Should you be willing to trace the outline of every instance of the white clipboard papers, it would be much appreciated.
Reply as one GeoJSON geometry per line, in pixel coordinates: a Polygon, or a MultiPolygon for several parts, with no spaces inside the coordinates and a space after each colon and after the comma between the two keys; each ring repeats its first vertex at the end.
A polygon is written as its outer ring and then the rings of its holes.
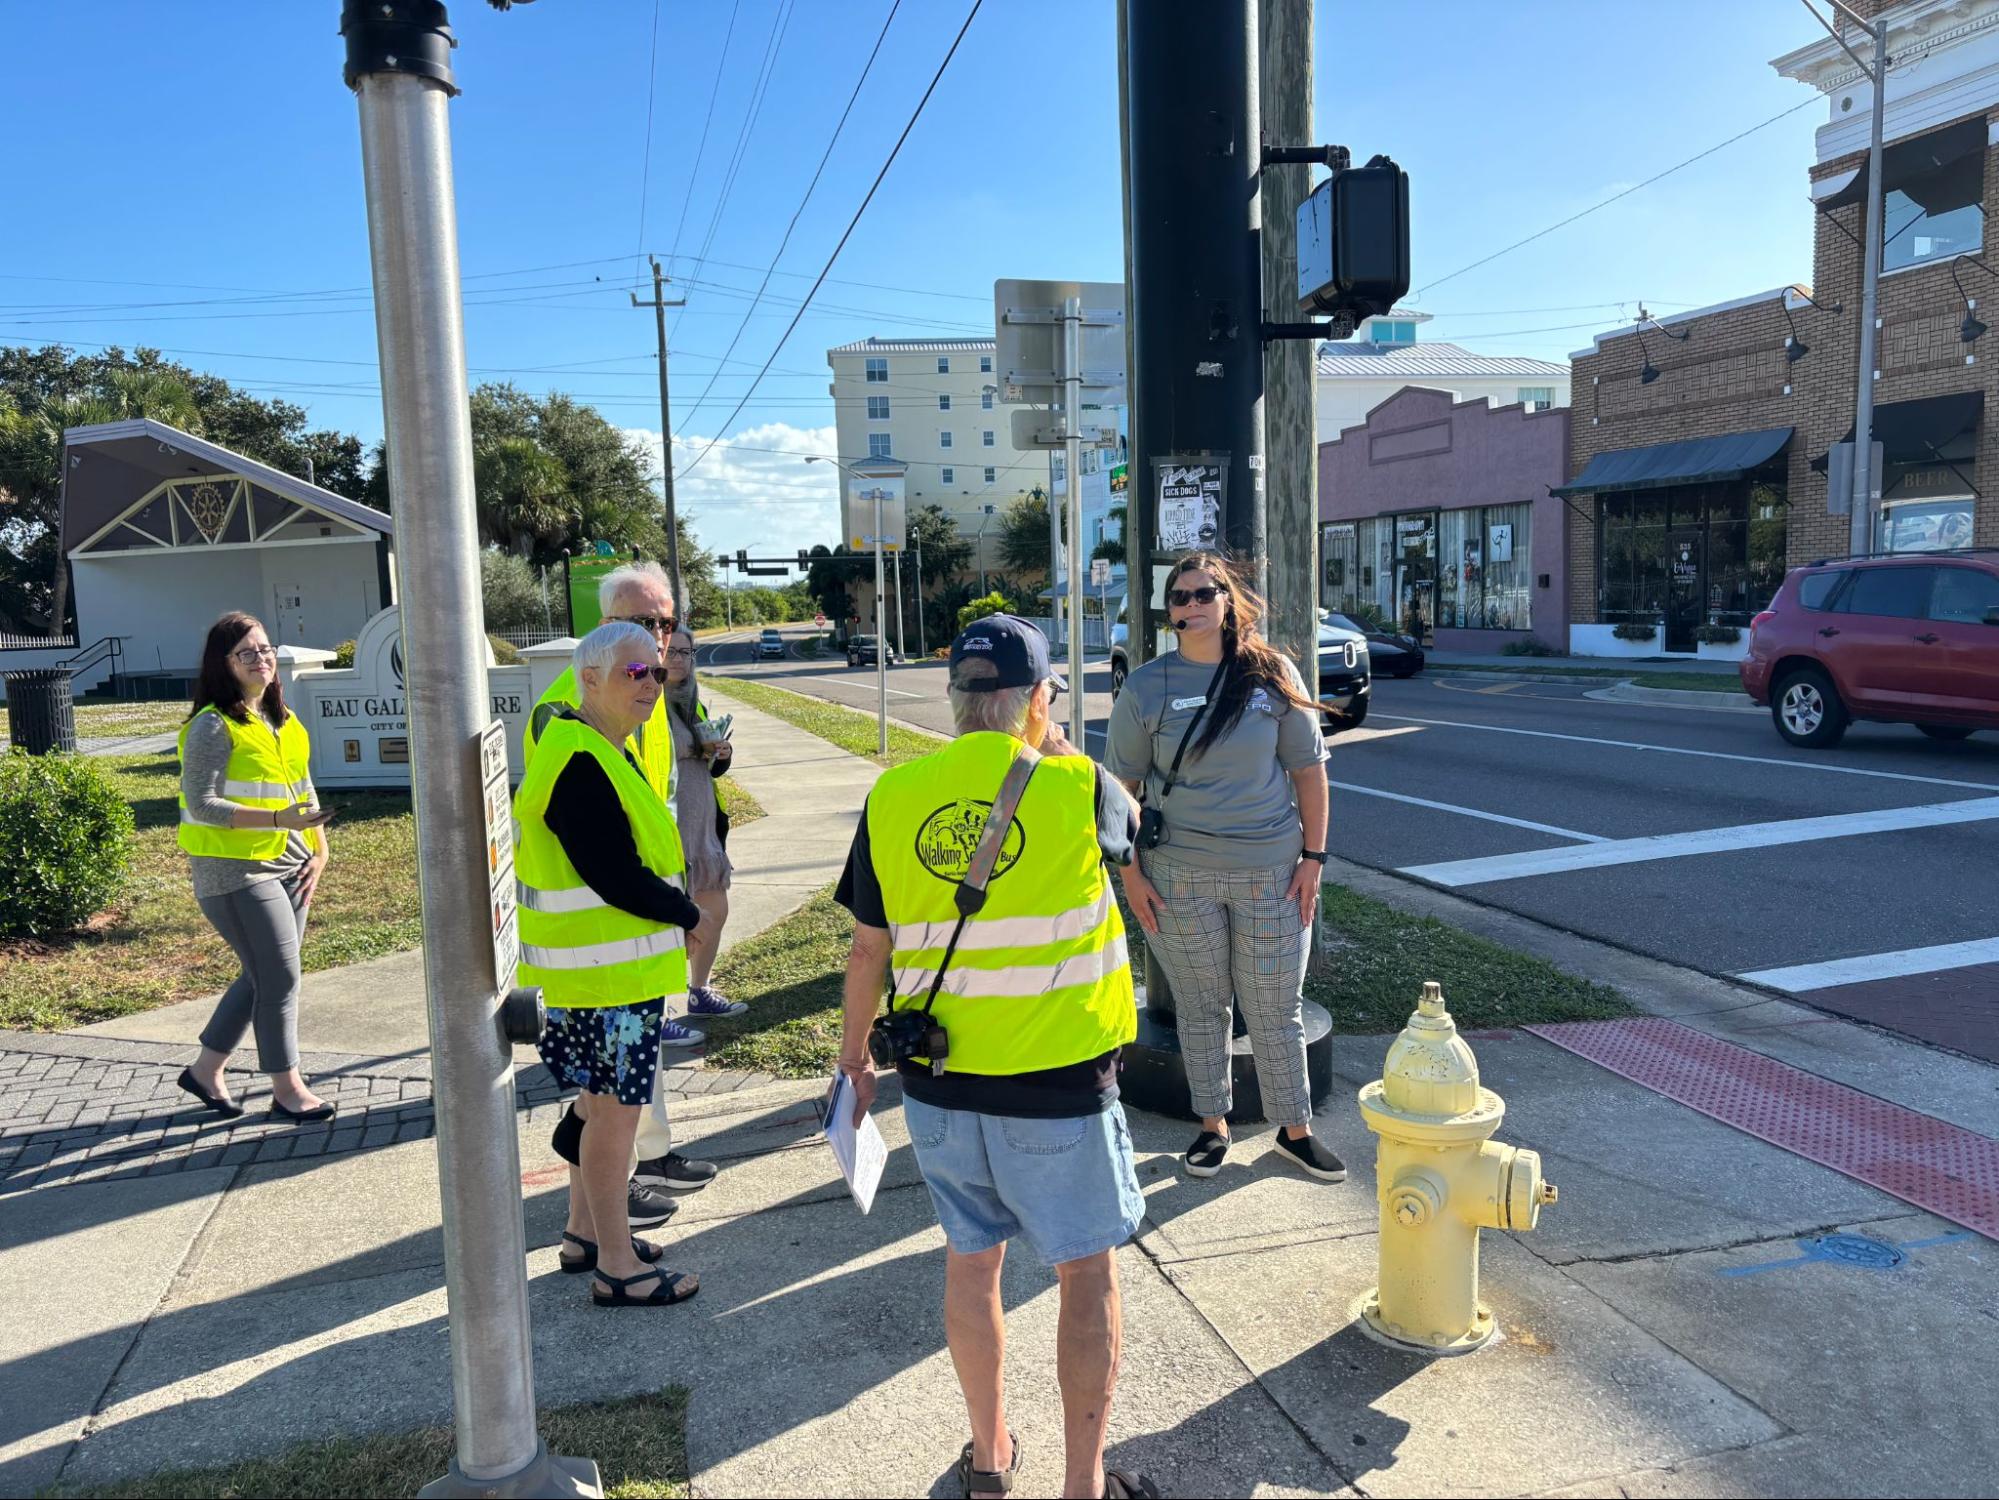
{"type": "Polygon", "coordinates": [[[864,1115],[857,1127],[853,1121],[854,1089],[844,1074],[836,1072],[833,1088],[828,1102],[825,1125],[826,1140],[855,1201],[864,1215],[870,1212],[888,1157],[886,1145],[872,1118],[864,1115]]]}

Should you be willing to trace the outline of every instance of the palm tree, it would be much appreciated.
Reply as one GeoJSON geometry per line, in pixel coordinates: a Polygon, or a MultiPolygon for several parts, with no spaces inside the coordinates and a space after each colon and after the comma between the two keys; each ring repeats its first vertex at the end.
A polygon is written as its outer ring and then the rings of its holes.
{"type": "Polygon", "coordinates": [[[1115,566],[1124,564],[1127,556],[1124,541],[1125,528],[1128,520],[1128,507],[1126,502],[1121,502],[1109,508],[1106,514],[1106,534],[1093,551],[1092,557],[1104,559],[1115,566]],[[1114,526],[1116,533],[1115,537],[1109,534],[1114,526]]]}
{"type": "Polygon", "coordinates": [[[546,547],[558,546],[577,518],[568,471],[560,459],[529,437],[509,436],[481,446],[475,453],[474,477],[480,539],[525,558],[535,554],[538,543],[546,547]]]}

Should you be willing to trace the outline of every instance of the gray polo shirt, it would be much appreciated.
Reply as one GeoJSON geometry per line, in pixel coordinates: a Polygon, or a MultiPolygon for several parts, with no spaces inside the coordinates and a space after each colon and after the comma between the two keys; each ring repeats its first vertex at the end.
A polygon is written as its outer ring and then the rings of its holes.
{"type": "MultiPolygon", "coordinates": [[[[1146,662],[1129,675],[1110,717],[1103,765],[1122,780],[1142,781],[1147,805],[1163,808],[1166,836],[1160,848],[1176,860],[1215,869],[1265,869],[1296,861],[1304,842],[1289,773],[1325,762],[1327,755],[1316,712],[1296,708],[1279,695],[1257,687],[1236,726],[1201,754],[1190,741],[1171,795],[1161,803],[1160,792],[1183,734],[1199,709],[1215,668],[1183,658],[1177,651],[1146,662]]],[[[1197,742],[1209,728],[1205,718],[1194,736],[1197,742]]]]}

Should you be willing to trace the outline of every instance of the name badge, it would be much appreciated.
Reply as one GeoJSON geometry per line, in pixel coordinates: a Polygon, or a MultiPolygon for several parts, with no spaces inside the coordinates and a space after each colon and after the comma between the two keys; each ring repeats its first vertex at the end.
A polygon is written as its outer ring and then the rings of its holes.
{"type": "Polygon", "coordinates": [[[1172,700],[1171,707],[1174,711],[1204,707],[1207,703],[1207,698],[1205,694],[1197,696],[1172,700]]]}

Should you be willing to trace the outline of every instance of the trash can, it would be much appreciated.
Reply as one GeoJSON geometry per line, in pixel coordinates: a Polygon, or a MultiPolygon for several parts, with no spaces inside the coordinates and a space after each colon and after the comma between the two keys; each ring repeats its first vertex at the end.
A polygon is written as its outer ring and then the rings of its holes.
{"type": "Polygon", "coordinates": [[[2,673],[6,686],[9,733],[12,745],[37,755],[58,751],[76,751],[77,745],[70,673],[66,668],[2,673]]]}

